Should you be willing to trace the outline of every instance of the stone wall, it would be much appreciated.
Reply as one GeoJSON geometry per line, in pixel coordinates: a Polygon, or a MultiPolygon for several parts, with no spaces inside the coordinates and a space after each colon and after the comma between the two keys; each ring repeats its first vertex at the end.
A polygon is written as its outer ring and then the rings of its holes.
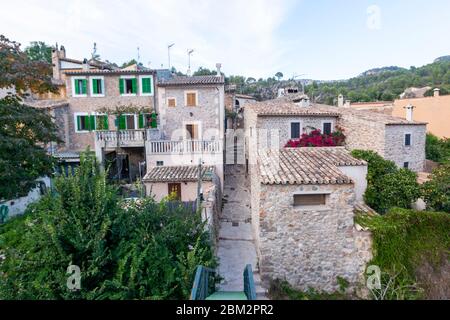
{"type": "MultiPolygon", "coordinates": [[[[82,151],[89,145],[93,151],[95,148],[95,136],[94,132],[75,133],[76,122],[75,124],[74,113],[79,112],[85,112],[89,113],[96,112],[102,108],[108,108],[112,110],[119,105],[131,105],[137,107],[154,108],[154,96],[139,96],[139,84],[138,87],[138,94],[135,96],[121,96],[119,90],[119,75],[104,75],[105,89],[105,97],[89,97],[90,89],[90,81],[88,81],[87,91],[89,96],[85,97],[72,97],[72,82],[71,77],[67,77],[66,83],[68,99],[70,107],[69,110],[69,137],[70,143],[68,148],[77,151],[82,151]]],[[[109,130],[115,130],[115,116],[111,115],[109,117],[109,130]]]]}
{"type": "Polygon", "coordinates": [[[357,117],[352,114],[343,113],[339,119],[338,125],[344,129],[346,137],[346,146],[351,150],[357,149],[366,150],[371,150],[376,152],[383,157],[385,156],[385,124],[380,122],[371,121],[357,117]]]}
{"type": "Polygon", "coordinates": [[[385,141],[387,142],[385,148],[385,153],[384,157],[389,160],[394,161],[399,167],[403,167],[405,162],[409,162],[409,169],[418,172],[424,171],[425,159],[426,125],[387,125],[385,132],[385,141]],[[411,146],[405,146],[405,134],[411,134],[411,146]]]}
{"type": "Polygon", "coordinates": [[[201,131],[200,136],[207,140],[216,139],[222,139],[224,132],[224,95],[223,86],[202,86],[200,87],[186,86],[174,87],[159,88],[159,103],[160,123],[163,133],[164,138],[168,140],[178,140],[185,136],[185,124],[190,123],[198,123],[201,131]],[[185,106],[185,93],[189,91],[197,92],[198,105],[194,107],[189,107],[185,106]],[[167,98],[176,98],[176,107],[168,107],[167,102],[167,98]]]}
{"type": "Polygon", "coordinates": [[[257,250],[262,281],[266,285],[273,279],[281,279],[286,280],[294,287],[301,290],[306,290],[310,287],[320,290],[331,292],[338,289],[337,277],[343,277],[354,287],[362,281],[366,263],[371,259],[371,250],[370,235],[356,229],[354,222],[354,216],[353,207],[355,199],[353,185],[302,186],[298,185],[258,185],[259,178],[252,175],[252,210],[254,229],[257,234],[257,250]],[[329,193],[327,205],[318,209],[302,209],[293,206],[293,194],[302,192],[320,192],[329,193]]]}
{"type": "MultiPolygon", "coordinates": [[[[268,146],[270,146],[270,140],[271,130],[277,130],[279,139],[279,147],[284,147],[290,139],[290,123],[294,121],[299,122],[301,127],[300,130],[301,134],[303,133],[307,133],[314,129],[318,129],[322,130],[322,121],[331,121],[335,126],[336,122],[336,117],[327,117],[295,116],[268,116],[264,117],[258,117],[258,121],[257,124],[258,130],[267,130],[267,136],[268,146]]],[[[332,126],[332,131],[334,128],[332,126]]]]}

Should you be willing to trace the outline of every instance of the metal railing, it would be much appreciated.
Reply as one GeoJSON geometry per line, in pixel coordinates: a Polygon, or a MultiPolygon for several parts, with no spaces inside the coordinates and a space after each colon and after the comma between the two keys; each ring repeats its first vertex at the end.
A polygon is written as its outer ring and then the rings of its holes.
{"type": "Polygon", "coordinates": [[[252,268],[250,264],[249,264],[245,267],[243,275],[244,279],[244,292],[247,297],[248,300],[256,300],[256,290],[255,288],[253,275],[252,268]]]}
{"type": "Polygon", "coordinates": [[[190,153],[217,153],[221,152],[221,142],[216,140],[183,140],[179,141],[167,140],[162,140],[158,141],[150,141],[150,153],[155,154],[177,154],[190,153]]]}
{"type": "Polygon", "coordinates": [[[190,300],[205,300],[210,295],[215,292],[215,270],[199,265],[197,268],[194,281],[193,287],[191,291],[191,295],[190,300]]]}

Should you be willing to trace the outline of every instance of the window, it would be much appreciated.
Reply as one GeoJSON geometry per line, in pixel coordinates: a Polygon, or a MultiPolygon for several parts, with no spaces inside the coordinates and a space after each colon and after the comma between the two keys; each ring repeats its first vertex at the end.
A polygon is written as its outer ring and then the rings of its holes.
{"type": "Polygon", "coordinates": [[[294,195],[294,206],[310,206],[325,205],[326,203],[326,194],[302,194],[300,195],[294,195]]]}
{"type": "Polygon", "coordinates": [[[101,77],[94,77],[96,78],[91,78],[91,96],[104,96],[104,79],[101,77]]]}
{"type": "Polygon", "coordinates": [[[87,80],[84,78],[73,78],[73,83],[72,81],[73,89],[73,96],[87,96],[87,80]]]}
{"type": "Polygon", "coordinates": [[[291,122],[290,125],[290,138],[293,139],[299,139],[300,137],[300,122],[291,122]]]}
{"type": "Polygon", "coordinates": [[[330,122],[323,122],[322,127],[322,133],[328,135],[330,135],[332,132],[332,123],[330,122]]]}
{"type": "Polygon", "coordinates": [[[96,115],[95,118],[95,130],[108,130],[109,125],[108,120],[108,116],[106,115],[96,115]]]}
{"type": "Polygon", "coordinates": [[[119,131],[120,130],[132,130],[136,129],[136,115],[132,114],[127,114],[125,115],[121,115],[118,120],[119,131]]]}
{"type": "Polygon", "coordinates": [[[136,95],[137,91],[137,82],[136,78],[132,77],[129,77],[125,78],[120,78],[119,81],[119,90],[121,95],[136,95]]]}
{"type": "Polygon", "coordinates": [[[186,127],[187,135],[187,139],[193,140],[197,140],[199,139],[198,134],[198,125],[194,124],[187,124],[186,127]]]}
{"type": "Polygon", "coordinates": [[[147,114],[139,114],[138,125],[138,126],[140,129],[147,128],[156,128],[156,117],[154,114],[150,114],[146,113],[147,114]]]}
{"type": "Polygon", "coordinates": [[[78,132],[87,132],[93,130],[95,130],[95,117],[94,115],[90,115],[86,113],[77,113],[73,116],[75,116],[75,131],[78,132]]]}
{"type": "Polygon", "coordinates": [[[403,166],[405,169],[409,169],[409,162],[404,162],[403,166]]]}
{"type": "Polygon", "coordinates": [[[168,107],[176,107],[176,98],[169,98],[168,97],[167,102],[168,107]]]}
{"type": "Polygon", "coordinates": [[[188,92],[185,94],[186,102],[186,106],[191,107],[193,107],[197,106],[197,93],[195,92],[188,92]]]}
{"type": "Polygon", "coordinates": [[[139,79],[141,79],[141,95],[152,95],[153,93],[152,77],[150,76],[143,76],[139,79]]]}
{"type": "Polygon", "coordinates": [[[156,164],[156,166],[164,166],[164,161],[157,161],[156,164]]]}
{"type": "Polygon", "coordinates": [[[410,134],[405,134],[405,146],[411,146],[412,135],[410,134]]]}

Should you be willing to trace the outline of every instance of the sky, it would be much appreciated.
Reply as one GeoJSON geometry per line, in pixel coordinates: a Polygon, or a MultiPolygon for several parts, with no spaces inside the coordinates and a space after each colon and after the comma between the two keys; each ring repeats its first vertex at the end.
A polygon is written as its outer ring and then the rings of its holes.
{"type": "Polygon", "coordinates": [[[168,44],[175,43],[171,50],[171,65],[185,73],[188,67],[188,49],[194,49],[191,58],[191,69],[195,70],[201,66],[214,70],[218,61],[226,75],[242,75],[256,78],[272,76],[280,70],[286,79],[295,76],[300,78],[322,80],[335,80],[353,77],[371,68],[396,65],[401,67],[420,66],[430,63],[437,57],[450,54],[450,0],[383,0],[377,1],[355,0],[148,0],[16,0],[12,1],[0,0],[0,33],[12,40],[20,42],[24,47],[32,41],[43,41],[52,45],[56,43],[65,46],[68,57],[77,59],[90,58],[94,41],[101,58],[120,64],[138,56],[143,64],[152,68],[168,67],[168,44]]]}

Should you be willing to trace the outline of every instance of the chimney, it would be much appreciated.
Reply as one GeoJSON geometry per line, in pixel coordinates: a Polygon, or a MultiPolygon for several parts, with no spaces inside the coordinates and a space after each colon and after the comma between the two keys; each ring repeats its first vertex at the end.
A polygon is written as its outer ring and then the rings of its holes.
{"type": "Polygon", "coordinates": [[[338,99],[338,107],[343,107],[344,105],[344,98],[342,94],[339,94],[338,99]]]}
{"type": "Polygon", "coordinates": [[[89,66],[88,61],[86,58],[83,60],[82,69],[82,70],[86,71],[89,70],[89,66]]]}
{"type": "Polygon", "coordinates": [[[59,58],[66,58],[66,51],[64,46],[62,44],[59,51],[59,58]]]}
{"type": "Polygon", "coordinates": [[[434,91],[434,97],[439,97],[440,95],[440,89],[439,88],[435,88],[434,91]]]}
{"type": "Polygon", "coordinates": [[[52,64],[53,78],[59,80],[61,79],[60,66],[60,60],[59,62],[60,57],[59,53],[58,44],[56,44],[55,48],[52,49],[52,64]]]}
{"type": "Polygon", "coordinates": [[[217,77],[221,77],[222,73],[221,75],[221,65],[222,67],[221,63],[216,63],[217,75],[217,77]]]}
{"type": "Polygon", "coordinates": [[[410,104],[403,108],[407,109],[406,110],[406,120],[409,121],[413,121],[413,112],[414,106],[413,106],[410,104]]]}

